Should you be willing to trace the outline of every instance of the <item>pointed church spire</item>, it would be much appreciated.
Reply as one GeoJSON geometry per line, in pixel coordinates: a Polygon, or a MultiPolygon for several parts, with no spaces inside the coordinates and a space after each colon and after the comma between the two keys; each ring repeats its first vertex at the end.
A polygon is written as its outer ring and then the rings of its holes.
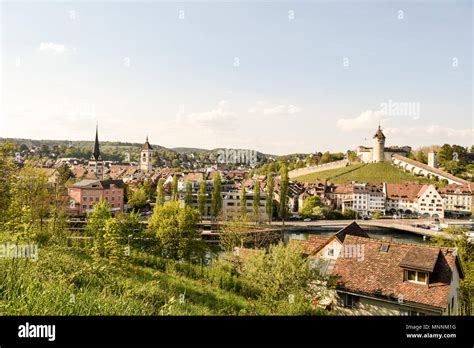
{"type": "Polygon", "coordinates": [[[148,134],[146,137],[146,141],[142,148],[142,150],[152,150],[152,146],[150,144],[148,138],[148,134]]]}
{"type": "Polygon", "coordinates": [[[98,131],[98,123],[96,126],[96,130],[95,141],[93,153],[92,155],[93,159],[97,160],[101,160],[100,147],[99,148],[98,131]]]}

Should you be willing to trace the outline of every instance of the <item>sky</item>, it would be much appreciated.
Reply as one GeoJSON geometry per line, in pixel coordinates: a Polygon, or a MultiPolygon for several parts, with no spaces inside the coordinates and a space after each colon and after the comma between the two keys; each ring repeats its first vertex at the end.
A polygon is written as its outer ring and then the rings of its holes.
{"type": "Polygon", "coordinates": [[[93,140],[97,122],[101,141],[143,142],[148,134],[151,143],[167,147],[228,148],[247,148],[273,154],[282,154],[321,151],[346,151],[360,145],[370,146],[379,122],[387,138],[386,145],[408,145],[414,147],[448,143],[469,146],[474,143],[473,108],[473,6],[471,1],[215,1],[193,2],[156,1],[6,2],[0,3],[0,88],[0,137],[43,139],[93,140]]]}

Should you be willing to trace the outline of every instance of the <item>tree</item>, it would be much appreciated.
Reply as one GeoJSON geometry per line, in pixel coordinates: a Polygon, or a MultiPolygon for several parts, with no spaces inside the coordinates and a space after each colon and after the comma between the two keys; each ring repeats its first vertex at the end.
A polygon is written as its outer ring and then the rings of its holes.
{"type": "Polygon", "coordinates": [[[423,150],[421,148],[417,150],[414,155],[415,160],[422,163],[427,163],[427,156],[423,150]]]}
{"type": "Polygon", "coordinates": [[[40,151],[39,151],[41,156],[48,156],[50,152],[50,151],[49,147],[45,144],[41,144],[40,147],[40,151]]]}
{"type": "Polygon", "coordinates": [[[221,180],[220,173],[216,171],[214,174],[213,183],[213,189],[211,195],[211,215],[215,218],[217,218],[220,213],[222,209],[221,183],[221,180]]]}
{"type": "Polygon", "coordinates": [[[74,178],[74,175],[67,164],[63,163],[57,168],[58,178],[58,182],[60,185],[64,185],[68,180],[74,178]]]}
{"type": "Polygon", "coordinates": [[[329,152],[325,152],[322,156],[320,160],[320,163],[318,164],[323,164],[331,162],[331,156],[329,152]]]}
{"type": "Polygon", "coordinates": [[[106,222],[104,226],[103,245],[102,254],[101,256],[108,258],[111,262],[116,264],[124,255],[123,249],[121,247],[118,240],[119,239],[120,225],[118,221],[113,218],[109,218],[106,222]]]}
{"type": "Polygon", "coordinates": [[[9,195],[10,199],[7,213],[8,217],[6,224],[8,228],[11,232],[23,232],[29,238],[35,236],[35,232],[42,234],[46,218],[49,214],[52,197],[47,187],[47,179],[45,173],[30,165],[23,168],[15,179],[11,183],[9,195]]]}
{"type": "Polygon", "coordinates": [[[383,215],[381,212],[377,211],[375,212],[371,214],[373,215],[371,215],[373,219],[381,219],[383,215]]]}
{"type": "Polygon", "coordinates": [[[467,229],[456,227],[450,227],[452,228],[447,228],[443,231],[453,237],[452,239],[445,238],[443,234],[432,238],[432,242],[439,247],[446,247],[457,248],[457,252],[465,274],[464,279],[460,281],[459,296],[459,304],[460,314],[469,316],[473,315],[474,301],[474,244],[468,241],[467,233],[467,229]]]}
{"type": "Polygon", "coordinates": [[[312,213],[311,217],[315,219],[324,219],[325,217],[325,212],[323,208],[319,206],[317,206],[312,209],[312,213]]]}
{"type": "Polygon", "coordinates": [[[448,144],[444,144],[440,149],[438,153],[438,160],[440,164],[440,165],[444,166],[445,163],[453,160],[453,148],[448,144]]]}
{"type": "Polygon", "coordinates": [[[357,212],[353,210],[349,209],[345,209],[347,210],[344,210],[343,215],[345,219],[356,219],[357,216],[357,212]]]}
{"type": "Polygon", "coordinates": [[[198,200],[198,210],[200,214],[201,220],[205,214],[205,212],[207,197],[206,184],[205,180],[201,180],[199,183],[199,187],[198,200]]]}
{"type": "Polygon", "coordinates": [[[165,201],[165,194],[164,179],[160,178],[157,185],[157,191],[156,204],[159,205],[163,205],[165,201]]]}
{"type": "Polygon", "coordinates": [[[281,219],[282,219],[283,225],[284,227],[286,216],[287,218],[288,210],[288,186],[289,182],[287,166],[284,163],[280,170],[280,199],[278,212],[281,219]]]}
{"type": "Polygon", "coordinates": [[[357,153],[354,151],[351,150],[347,151],[347,157],[350,162],[354,162],[357,161],[358,157],[357,158],[357,153]]]}
{"type": "Polygon", "coordinates": [[[192,205],[193,198],[192,185],[191,181],[188,181],[186,185],[186,192],[185,201],[185,205],[191,207],[192,205]]]}
{"type": "Polygon", "coordinates": [[[246,189],[242,181],[242,184],[240,194],[240,215],[241,217],[245,217],[247,213],[246,196],[246,189]]]}
{"type": "Polygon", "coordinates": [[[253,206],[253,212],[256,223],[259,221],[259,216],[260,210],[259,212],[260,204],[260,183],[257,179],[254,186],[253,206]]]}
{"type": "Polygon", "coordinates": [[[303,205],[300,212],[305,217],[310,218],[314,216],[314,208],[319,207],[321,207],[321,200],[319,196],[309,196],[304,200],[303,205]]]}
{"type": "Polygon", "coordinates": [[[138,187],[140,188],[135,189],[132,193],[128,200],[128,204],[130,208],[137,210],[139,210],[143,208],[147,205],[147,198],[148,200],[147,194],[144,188],[142,187],[138,187]]]}
{"type": "Polygon", "coordinates": [[[10,154],[11,148],[8,143],[6,144],[0,145],[0,211],[2,212],[0,215],[0,229],[4,228],[9,215],[4,212],[8,212],[12,197],[11,192],[12,186],[17,178],[15,174],[16,166],[13,160],[13,158],[10,154]]]}
{"type": "Polygon", "coordinates": [[[172,185],[172,192],[171,199],[174,201],[178,201],[179,197],[178,186],[178,179],[177,175],[175,175],[173,176],[172,185]]]}
{"type": "Polygon", "coordinates": [[[467,164],[468,160],[468,153],[467,148],[463,147],[459,145],[452,145],[453,153],[453,161],[458,162],[461,166],[465,166],[467,164]]]}
{"type": "Polygon", "coordinates": [[[235,247],[244,247],[248,243],[252,241],[252,236],[250,232],[249,233],[250,228],[248,223],[247,215],[238,217],[234,216],[229,220],[224,221],[221,228],[219,236],[219,242],[222,249],[228,252],[233,251],[235,247]]]}
{"type": "Polygon", "coordinates": [[[311,302],[316,296],[318,292],[317,288],[315,284],[320,278],[316,267],[310,267],[308,258],[303,258],[300,247],[295,244],[290,244],[286,247],[281,241],[279,244],[270,246],[268,253],[261,251],[257,251],[252,254],[244,261],[242,274],[245,279],[257,289],[258,293],[258,300],[267,311],[268,309],[268,314],[312,314],[317,311],[311,307],[311,302]]]}
{"type": "Polygon", "coordinates": [[[129,236],[141,236],[144,230],[144,226],[141,222],[141,216],[139,212],[133,212],[127,213],[121,213],[116,215],[115,219],[118,224],[118,228],[117,232],[119,236],[123,242],[128,241],[129,236]]]}
{"type": "Polygon", "coordinates": [[[100,199],[100,201],[93,206],[93,210],[87,216],[86,233],[90,236],[94,237],[94,245],[93,250],[96,255],[103,256],[105,252],[104,237],[105,231],[105,227],[107,222],[111,217],[110,207],[104,199],[100,199]]]}
{"type": "Polygon", "coordinates": [[[273,214],[273,201],[274,187],[274,183],[273,172],[269,170],[267,173],[266,194],[266,212],[268,216],[269,221],[270,225],[272,220],[273,214]]]}
{"type": "Polygon", "coordinates": [[[147,179],[145,179],[141,185],[141,186],[144,190],[146,194],[147,200],[152,201],[154,197],[155,191],[151,182],[147,179]]]}
{"type": "Polygon", "coordinates": [[[199,215],[198,211],[186,206],[182,208],[178,202],[170,202],[164,205],[159,205],[155,206],[152,217],[150,218],[148,228],[149,233],[155,235],[157,239],[161,253],[165,257],[179,260],[196,261],[200,260],[204,257],[206,250],[206,244],[201,238],[197,225],[199,221],[199,215]]]}

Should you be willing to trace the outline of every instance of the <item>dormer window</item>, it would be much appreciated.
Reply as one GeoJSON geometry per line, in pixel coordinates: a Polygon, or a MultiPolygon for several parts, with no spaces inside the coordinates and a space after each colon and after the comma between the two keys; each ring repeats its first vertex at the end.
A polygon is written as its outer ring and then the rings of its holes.
{"type": "Polygon", "coordinates": [[[405,273],[405,280],[409,282],[417,283],[422,284],[427,284],[427,282],[428,276],[426,272],[417,271],[411,270],[406,270],[405,273]]]}
{"type": "Polygon", "coordinates": [[[439,256],[440,250],[439,248],[415,248],[410,249],[400,263],[399,266],[404,269],[404,281],[420,284],[429,284],[429,273],[433,272],[439,256]]]}

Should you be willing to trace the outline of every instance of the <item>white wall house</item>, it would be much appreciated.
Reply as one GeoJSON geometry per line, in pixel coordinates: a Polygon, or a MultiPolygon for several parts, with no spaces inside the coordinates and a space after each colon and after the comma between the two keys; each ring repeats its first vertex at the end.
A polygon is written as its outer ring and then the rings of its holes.
{"type": "Polygon", "coordinates": [[[437,191],[434,185],[424,185],[420,191],[417,196],[416,205],[418,214],[424,217],[436,217],[443,218],[444,216],[443,198],[441,196],[437,191]]]}

